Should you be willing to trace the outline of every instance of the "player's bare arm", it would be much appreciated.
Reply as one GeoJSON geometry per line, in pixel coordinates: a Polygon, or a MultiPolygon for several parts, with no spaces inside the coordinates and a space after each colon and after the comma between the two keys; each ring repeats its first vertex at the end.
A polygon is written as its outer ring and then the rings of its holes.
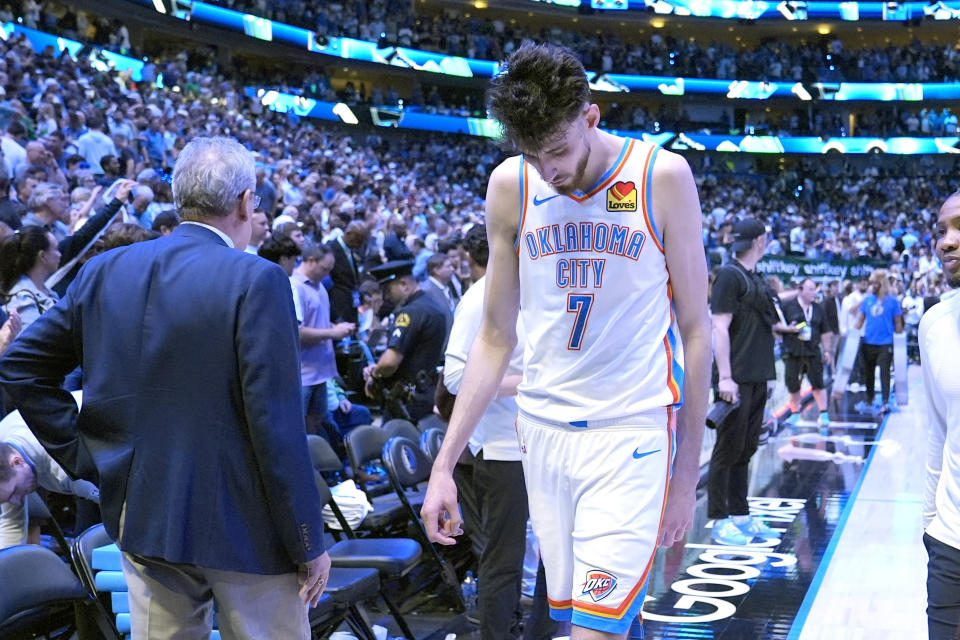
{"type": "Polygon", "coordinates": [[[674,469],[660,533],[660,545],[670,546],[681,539],[692,526],[696,487],[699,477],[699,459],[708,401],[711,355],[711,326],[707,306],[707,270],[702,243],[702,216],[697,190],[689,165],[680,155],[660,150],[653,173],[653,207],[656,224],[663,232],[665,257],[672,288],[677,321],[684,347],[684,404],[677,414],[677,445],[674,469]]]}
{"type": "Polygon", "coordinates": [[[732,378],[732,370],[730,356],[731,351],[729,328],[732,321],[732,314],[728,313],[723,314],[715,313],[712,317],[712,331],[714,355],[718,370],[719,381],[718,390],[720,398],[728,403],[735,403],[738,398],[738,385],[732,378]]]}
{"type": "Polygon", "coordinates": [[[519,201],[518,166],[519,158],[510,158],[494,170],[489,181],[486,204],[486,220],[490,255],[487,268],[483,322],[469,354],[453,413],[441,448],[434,463],[421,514],[430,541],[448,545],[456,543],[453,536],[460,534],[461,520],[457,503],[457,491],[453,479],[453,471],[457,461],[482,415],[496,395],[517,340],[516,325],[519,308],[519,285],[518,260],[515,250],[519,201]]]}

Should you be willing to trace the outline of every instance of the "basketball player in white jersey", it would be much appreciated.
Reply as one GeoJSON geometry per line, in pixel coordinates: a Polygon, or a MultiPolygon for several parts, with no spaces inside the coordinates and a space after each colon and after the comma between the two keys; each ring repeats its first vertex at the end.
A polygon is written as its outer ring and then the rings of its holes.
{"type": "Polygon", "coordinates": [[[572,640],[624,637],[643,606],[646,582],[657,544],[671,546],[691,529],[710,370],[710,325],[707,309],[707,272],[701,237],[701,211],[690,167],[681,157],[638,140],[620,138],[599,129],[600,111],[592,102],[583,66],[570,50],[556,46],[526,44],[516,51],[491,86],[487,103],[509,142],[521,153],[495,168],[488,183],[486,219],[490,249],[483,323],[469,356],[455,410],[434,467],[421,515],[429,536],[435,542],[454,545],[461,523],[452,471],[478,420],[494,396],[514,346],[517,314],[521,312],[527,330],[517,429],[532,518],[546,571],[552,618],[572,621],[572,640]]]}

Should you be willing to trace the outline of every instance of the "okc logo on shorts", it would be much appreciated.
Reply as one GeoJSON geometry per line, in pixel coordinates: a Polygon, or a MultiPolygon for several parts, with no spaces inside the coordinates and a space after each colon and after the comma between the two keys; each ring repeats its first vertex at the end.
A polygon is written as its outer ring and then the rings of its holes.
{"type": "Polygon", "coordinates": [[[631,181],[629,182],[617,182],[607,190],[607,211],[629,211],[633,212],[637,211],[638,197],[635,183],[631,181]]]}
{"type": "Polygon", "coordinates": [[[608,572],[597,569],[590,569],[587,572],[581,595],[589,595],[594,602],[599,602],[611,594],[615,589],[617,582],[617,577],[608,572]]]}

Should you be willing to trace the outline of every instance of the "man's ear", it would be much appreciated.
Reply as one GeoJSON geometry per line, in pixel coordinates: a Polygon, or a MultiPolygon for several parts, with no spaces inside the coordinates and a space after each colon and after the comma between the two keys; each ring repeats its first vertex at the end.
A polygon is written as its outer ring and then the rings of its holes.
{"type": "Polygon", "coordinates": [[[252,204],[251,201],[255,195],[252,189],[246,189],[239,201],[238,214],[238,221],[242,223],[248,221],[252,216],[247,213],[248,209],[248,204],[252,204]]]}
{"type": "Polygon", "coordinates": [[[596,128],[600,123],[601,117],[598,105],[590,103],[584,113],[585,121],[588,128],[596,128]]]}

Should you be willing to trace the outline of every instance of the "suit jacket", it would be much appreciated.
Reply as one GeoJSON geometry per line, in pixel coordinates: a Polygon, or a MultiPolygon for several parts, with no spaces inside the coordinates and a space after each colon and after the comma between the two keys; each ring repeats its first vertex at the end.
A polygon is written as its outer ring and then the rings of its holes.
{"type": "Polygon", "coordinates": [[[449,335],[453,322],[453,311],[450,300],[445,295],[443,289],[438,286],[432,279],[428,278],[421,284],[421,288],[433,303],[445,312],[446,328],[447,335],[449,335]]]}
{"type": "Polygon", "coordinates": [[[414,260],[414,255],[402,240],[398,237],[396,233],[391,232],[386,234],[384,239],[383,250],[388,261],[403,260],[414,260]]]}
{"type": "Polygon", "coordinates": [[[355,257],[351,264],[351,258],[339,241],[334,240],[327,244],[335,258],[335,264],[330,276],[333,286],[329,293],[331,322],[357,322],[357,311],[354,296],[360,285],[360,256],[355,257]]]}
{"type": "Polygon", "coordinates": [[[228,247],[216,233],[197,225],[181,225],[171,236],[107,252],[87,263],[59,303],[23,332],[0,361],[0,384],[14,399],[25,420],[52,457],[70,474],[99,485],[105,528],[124,551],[171,562],[257,574],[286,574],[324,551],[319,498],[308,453],[300,394],[298,339],[289,280],[276,264],[228,247]],[[60,388],[64,376],[80,364],[84,372],[84,402],[80,412],[71,395],[60,388]]]}

